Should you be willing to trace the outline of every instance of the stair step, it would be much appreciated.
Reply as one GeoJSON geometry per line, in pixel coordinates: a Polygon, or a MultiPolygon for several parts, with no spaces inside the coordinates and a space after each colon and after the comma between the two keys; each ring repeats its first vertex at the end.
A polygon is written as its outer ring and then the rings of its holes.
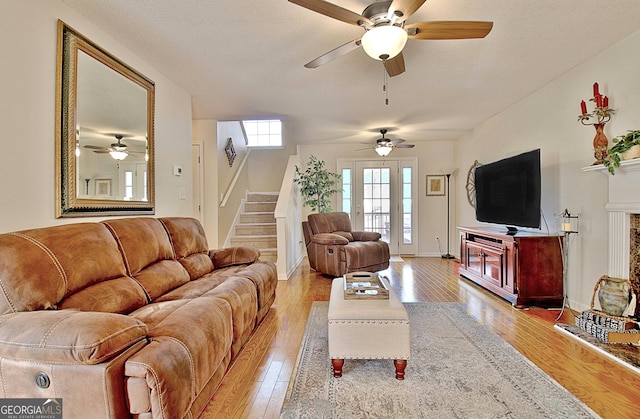
{"type": "Polygon", "coordinates": [[[241,236],[272,235],[276,235],[276,223],[274,222],[272,223],[257,223],[237,224],[235,230],[237,236],[241,236]]]}
{"type": "Polygon", "coordinates": [[[264,249],[260,249],[260,260],[268,261],[277,262],[277,249],[273,248],[266,248],[264,249]]]}
{"type": "Polygon", "coordinates": [[[275,210],[276,202],[245,202],[244,207],[244,212],[272,212],[272,214],[275,210]]]}
{"type": "Polygon", "coordinates": [[[247,192],[247,202],[276,202],[278,198],[279,194],[276,192],[247,192]]]}
{"type": "Polygon", "coordinates": [[[275,222],[274,213],[272,212],[256,212],[246,213],[240,213],[239,219],[241,224],[256,223],[271,223],[275,222]]]}
{"type": "Polygon", "coordinates": [[[259,249],[268,248],[277,248],[277,237],[274,235],[267,235],[265,236],[235,236],[231,237],[230,241],[232,246],[242,245],[255,247],[259,249]]]}

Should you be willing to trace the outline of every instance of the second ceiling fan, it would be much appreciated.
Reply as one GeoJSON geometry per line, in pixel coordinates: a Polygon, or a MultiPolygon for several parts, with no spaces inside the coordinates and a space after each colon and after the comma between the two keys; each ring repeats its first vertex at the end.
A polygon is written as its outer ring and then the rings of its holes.
{"type": "MultiPolygon", "coordinates": [[[[375,143],[372,148],[379,156],[383,157],[389,155],[393,148],[412,148],[416,145],[405,143],[405,139],[390,139],[385,137],[388,131],[387,129],[380,129],[379,131],[381,134],[381,138],[376,139],[375,143]]],[[[370,149],[369,147],[364,149],[370,149]]],[[[358,150],[364,150],[363,148],[358,150]]]]}
{"type": "Polygon", "coordinates": [[[355,50],[362,46],[366,53],[373,58],[383,61],[387,72],[392,77],[401,74],[406,70],[402,51],[408,39],[431,40],[442,40],[483,38],[490,32],[493,26],[493,22],[473,21],[443,21],[421,22],[406,24],[406,20],[421,7],[426,0],[399,0],[375,2],[366,7],[363,12],[359,14],[323,0],[288,0],[293,3],[326,16],[354,25],[364,28],[365,32],[362,37],[348,42],[305,64],[306,68],[315,68],[332,60],[355,50]]]}

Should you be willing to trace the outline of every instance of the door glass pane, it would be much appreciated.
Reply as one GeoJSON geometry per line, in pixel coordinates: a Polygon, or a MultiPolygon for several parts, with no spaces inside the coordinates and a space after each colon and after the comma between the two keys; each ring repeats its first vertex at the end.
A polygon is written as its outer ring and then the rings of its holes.
{"type": "Polygon", "coordinates": [[[133,197],[133,171],[128,170],[124,172],[124,199],[127,200],[131,200],[133,197]]]}
{"type": "Polygon", "coordinates": [[[352,190],[351,169],[342,169],[342,184],[343,188],[342,195],[342,211],[346,212],[351,214],[352,210],[351,204],[352,202],[352,190]]]}
{"type": "Polygon", "coordinates": [[[378,232],[382,235],[382,240],[390,242],[390,211],[391,207],[390,192],[390,168],[365,168],[363,173],[364,183],[364,197],[363,201],[364,217],[364,230],[378,232]]]}
{"type": "Polygon", "coordinates": [[[402,185],[403,183],[402,192],[402,208],[403,216],[402,214],[403,230],[403,244],[409,244],[413,243],[412,236],[412,199],[411,192],[412,186],[411,182],[412,178],[412,171],[411,167],[404,167],[402,170],[402,185]]]}

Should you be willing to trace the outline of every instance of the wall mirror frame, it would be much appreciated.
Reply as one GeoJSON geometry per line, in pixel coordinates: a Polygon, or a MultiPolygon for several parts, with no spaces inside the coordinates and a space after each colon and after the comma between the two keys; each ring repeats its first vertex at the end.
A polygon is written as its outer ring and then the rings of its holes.
{"type": "Polygon", "coordinates": [[[151,215],[155,213],[154,122],[155,83],[59,20],[58,24],[57,51],[56,112],[56,218],[71,217],[117,215],[151,215]]]}

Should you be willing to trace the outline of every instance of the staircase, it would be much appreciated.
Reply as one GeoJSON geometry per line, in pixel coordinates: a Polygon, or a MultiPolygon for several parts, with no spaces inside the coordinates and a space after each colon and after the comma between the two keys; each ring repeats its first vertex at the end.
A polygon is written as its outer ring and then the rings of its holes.
{"type": "Polygon", "coordinates": [[[244,245],[258,248],[261,252],[260,260],[277,261],[277,246],[276,223],[274,216],[275,207],[278,197],[278,193],[272,193],[264,192],[260,193],[254,192],[247,192],[243,210],[240,212],[237,223],[234,227],[234,233],[229,240],[232,246],[244,245]]]}

